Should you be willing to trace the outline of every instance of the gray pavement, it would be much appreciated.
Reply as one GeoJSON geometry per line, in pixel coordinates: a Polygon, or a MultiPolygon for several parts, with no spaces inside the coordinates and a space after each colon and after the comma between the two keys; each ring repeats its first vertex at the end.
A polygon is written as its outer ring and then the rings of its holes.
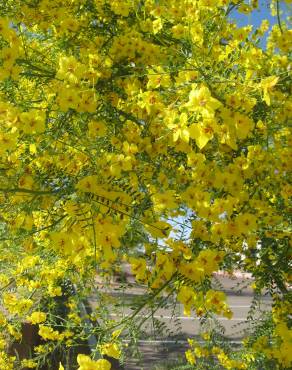
{"type": "MultiPolygon", "coordinates": [[[[132,354],[129,349],[125,365],[125,369],[130,370],[150,370],[163,363],[181,358],[184,359],[184,352],[188,347],[187,338],[195,338],[199,341],[203,339],[199,336],[202,331],[199,318],[194,316],[188,317],[183,314],[183,306],[176,302],[175,311],[171,302],[169,306],[159,309],[144,323],[139,327],[144,336],[138,338],[136,346],[140,354],[132,354]],[[158,322],[163,326],[164,330],[160,331],[156,328],[158,322]]],[[[252,280],[250,279],[232,278],[224,276],[216,276],[214,283],[214,289],[220,284],[227,295],[227,301],[233,313],[233,317],[229,319],[220,316],[216,317],[217,323],[221,324],[222,332],[229,340],[231,344],[235,347],[239,345],[246,331],[249,327],[247,319],[254,296],[253,290],[250,287],[252,280]],[[240,292],[238,290],[242,288],[240,292]]],[[[123,302],[126,306],[121,313],[113,308],[111,311],[111,318],[117,321],[134,313],[130,308],[131,302],[134,302],[145,294],[145,289],[135,285],[131,277],[127,277],[133,287],[122,290],[120,290],[120,283],[114,283],[105,287],[100,286],[100,291],[106,292],[119,302],[123,302]]],[[[271,307],[271,297],[267,296],[262,296],[259,304],[256,309],[257,315],[260,316],[261,312],[269,311],[271,307]]],[[[146,309],[139,312],[135,318],[137,323],[142,322],[146,316],[152,315],[150,311],[146,309]]],[[[213,319],[210,319],[205,322],[205,328],[210,328],[214,327],[215,323],[213,319]]],[[[98,305],[98,301],[92,297],[90,303],[93,309],[98,305]]],[[[124,343],[129,344],[129,339],[125,336],[124,343]]]]}

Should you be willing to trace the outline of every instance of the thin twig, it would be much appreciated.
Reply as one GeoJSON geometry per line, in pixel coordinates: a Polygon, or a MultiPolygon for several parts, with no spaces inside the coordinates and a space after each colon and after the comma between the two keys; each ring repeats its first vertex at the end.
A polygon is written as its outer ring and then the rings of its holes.
{"type": "Polygon", "coordinates": [[[34,190],[22,188],[6,189],[0,188],[0,192],[7,193],[25,193],[29,194],[44,195],[57,195],[55,194],[59,191],[58,190],[52,191],[53,190],[48,191],[44,191],[34,190]]]}
{"type": "Polygon", "coordinates": [[[280,30],[280,31],[283,35],[283,30],[281,25],[280,12],[279,0],[277,0],[276,5],[277,17],[278,23],[280,30]]]}

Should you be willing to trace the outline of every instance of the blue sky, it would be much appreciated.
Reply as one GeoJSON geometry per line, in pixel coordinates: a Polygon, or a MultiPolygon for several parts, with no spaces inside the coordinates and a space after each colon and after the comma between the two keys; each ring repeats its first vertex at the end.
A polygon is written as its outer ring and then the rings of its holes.
{"type": "Polygon", "coordinates": [[[254,10],[253,12],[247,15],[238,12],[234,12],[231,14],[231,18],[235,19],[237,23],[240,27],[242,27],[248,24],[253,24],[254,28],[255,29],[260,26],[262,20],[267,19],[270,23],[271,26],[277,23],[277,18],[272,16],[270,13],[270,11],[269,7],[270,1],[266,0],[262,1],[259,1],[259,9],[254,10]]]}
{"type": "MultiPolygon", "coordinates": [[[[278,22],[277,16],[272,16],[269,6],[272,2],[269,0],[259,0],[259,8],[254,10],[249,14],[244,14],[237,11],[233,11],[230,16],[231,19],[236,22],[239,27],[243,27],[249,24],[253,26],[253,30],[259,27],[261,23],[264,19],[268,20],[270,24],[270,28],[275,24],[279,23],[278,22]]],[[[283,23],[289,15],[289,10],[287,5],[283,1],[279,1],[280,17],[283,23]]],[[[266,37],[263,38],[263,45],[265,42],[266,37]]]]}

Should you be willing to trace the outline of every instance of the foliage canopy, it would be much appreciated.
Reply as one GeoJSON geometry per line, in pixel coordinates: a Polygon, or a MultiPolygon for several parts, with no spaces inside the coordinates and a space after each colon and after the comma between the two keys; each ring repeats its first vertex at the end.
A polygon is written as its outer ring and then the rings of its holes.
{"type": "Polygon", "coordinates": [[[0,228],[1,232],[0,283],[1,288],[0,335],[0,369],[39,368],[50,361],[50,354],[60,351],[63,366],[69,369],[65,354],[83,339],[95,337],[98,343],[91,357],[78,354],[78,369],[109,369],[111,365],[102,355],[123,360],[123,338],[134,339],[139,324],[138,313],[149,306],[154,311],[163,305],[165,297],[172,296],[184,305],[185,314],[204,318],[220,315],[233,317],[224,293],[212,285],[213,272],[241,270],[253,274],[255,294],[268,290],[273,299],[272,313],[258,330],[245,337],[243,351],[233,352],[216,328],[204,334],[205,344],[201,345],[192,340],[186,355],[189,364],[193,366],[204,357],[226,369],[288,368],[292,366],[291,345],[292,335],[289,314],[291,272],[288,261],[292,260],[289,240],[289,199],[292,189],[289,179],[291,137],[288,124],[291,117],[291,35],[280,9],[292,1],[271,1],[271,7],[278,22],[270,29],[266,20],[256,30],[250,25],[240,28],[229,18],[236,10],[243,16],[258,9],[257,1],[194,0],[6,0],[0,4],[0,228]],[[130,314],[120,320],[111,317],[114,304],[121,310],[122,302],[114,302],[98,288],[98,281],[105,282],[125,264],[130,264],[137,283],[145,289],[145,296],[130,314]],[[6,351],[10,341],[21,341],[21,325],[24,321],[37,325],[42,343],[34,348],[31,358],[20,359],[6,351]],[[96,296],[99,304],[89,317],[84,317],[80,306],[86,298],[96,296]],[[266,37],[267,48],[262,46],[266,37]]]}

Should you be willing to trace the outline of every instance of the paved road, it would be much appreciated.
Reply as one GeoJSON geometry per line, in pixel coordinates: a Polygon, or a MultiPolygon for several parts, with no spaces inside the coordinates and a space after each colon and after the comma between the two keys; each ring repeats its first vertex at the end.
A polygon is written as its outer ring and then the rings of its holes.
{"type": "MultiPolygon", "coordinates": [[[[184,352],[188,347],[186,339],[192,337],[201,340],[200,333],[201,332],[199,319],[194,317],[187,317],[183,315],[183,309],[182,305],[177,303],[174,313],[172,309],[173,303],[166,307],[155,312],[154,316],[154,320],[147,320],[140,328],[143,332],[143,337],[138,341],[137,346],[141,353],[140,359],[130,353],[125,366],[125,370],[149,370],[153,369],[162,362],[184,356],[184,352]],[[167,330],[163,330],[164,335],[158,334],[153,321],[158,321],[166,325],[167,330]]],[[[218,279],[217,283],[221,284],[228,298],[228,303],[233,313],[233,318],[229,320],[223,317],[217,317],[218,321],[222,326],[224,333],[230,340],[234,346],[239,345],[245,331],[248,327],[247,318],[253,299],[253,290],[249,287],[253,280],[245,278],[233,278],[222,276],[217,276],[215,280],[218,279]],[[242,291],[238,292],[238,287],[242,287],[242,291]]],[[[143,288],[132,287],[132,288],[122,291],[118,289],[119,284],[112,284],[108,289],[102,288],[120,302],[128,303],[133,302],[144,294],[143,288]]],[[[256,307],[259,315],[261,311],[266,311],[270,310],[271,300],[270,296],[263,296],[260,301],[260,305],[256,307]]],[[[124,309],[122,314],[117,311],[113,311],[111,316],[113,320],[119,320],[123,317],[129,316],[133,312],[129,307],[124,309]]],[[[135,318],[141,321],[150,312],[143,310],[135,318]]],[[[93,310],[98,303],[93,297],[90,302],[93,310]]],[[[205,325],[212,327],[215,323],[210,319],[205,325]]],[[[131,277],[127,279],[133,283],[131,277]]],[[[123,341],[127,344],[127,338],[123,341]]]]}

